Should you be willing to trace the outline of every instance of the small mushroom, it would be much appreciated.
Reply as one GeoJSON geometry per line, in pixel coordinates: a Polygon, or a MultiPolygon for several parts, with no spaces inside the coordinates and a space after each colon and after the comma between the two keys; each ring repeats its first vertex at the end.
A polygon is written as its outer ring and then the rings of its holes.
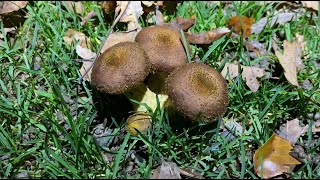
{"type": "Polygon", "coordinates": [[[143,48],[137,43],[133,42],[122,42],[113,46],[100,55],[96,61],[92,69],[92,83],[96,86],[99,91],[110,94],[121,94],[134,88],[141,84],[145,79],[150,72],[151,65],[147,55],[143,48]]]}
{"type": "Polygon", "coordinates": [[[192,120],[197,120],[200,116],[200,120],[207,122],[213,121],[219,116],[223,114],[226,110],[229,101],[228,98],[228,87],[226,82],[222,75],[217,71],[211,67],[204,64],[195,63],[185,65],[177,69],[170,74],[167,80],[167,85],[166,87],[169,98],[172,105],[176,110],[192,120]]]}
{"type": "Polygon", "coordinates": [[[142,112],[138,112],[128,117],[127,122],[125,127],[128,132],[133,136],[137,136],[138,134],[137,130],[143,133],[147,132],[151,125],[151,118],[149,114],[147,113],[142,112]]]}
{"type": "Polygon", "coordinates": [[[152,70],[158,72],[164,72],[169,73],[178,67],[187,63],[187,55],[182,42],[182,38],[180,32],[171,28],[162,26],[154,25],[156,26],[150,26],[142,29],[136,36],[135,41],[139,43],[145,50],[149,58],[152,65],[152,70]]]}

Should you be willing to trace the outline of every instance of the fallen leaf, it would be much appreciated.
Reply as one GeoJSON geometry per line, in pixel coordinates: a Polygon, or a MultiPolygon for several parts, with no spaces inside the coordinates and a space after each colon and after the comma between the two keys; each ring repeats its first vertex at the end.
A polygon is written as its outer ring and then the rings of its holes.
{"type": "Polygon", "coordinates": [[[180,16],[177,17],[169,23],[162,24],[164,25],[162,26],[167,26],[177,30],[180,32],[181,28],[184,31],[188,31],[188,29],[194,25],[196,16],[192,16],[190,19],[186,19],[182,17],[178,17],[180,16]]]}
{"type": "MultiPolygon", "coordinates": [[[[79,70],[80,75],[83,76],[85,73],[90,67],[92,63],[93,62],[87,61],[83,61],[83,62],[82,66],[79,70]]],[[[91,79],[92,67],[88,72],[83,78],[83,80],[87,81],[91,81],[91,79]]]]}
{"type": "Polygon", "coordinates": [[[79,56],[83,59],[88,60],[93,59],[96,55],[97,54],[93,52],[87,48],[84,48],[79,45],[77,45],[76,48],[76,52],[78,55],[79,56]]]}
{"type": "Polygon", "coordinates": [[[158,25],[163,25],[164,23],[164,17],[162,13],[157,9],[156,8],[155,15],[155,24],[158,25]]]}
{"type": "Polygon", "coordinates": [[[0,4],[0,15],[4,15],[12,12],[17,11],[22,8],[23,8],[27,5],[28,1],[1,1],[0,4]]]}
{"type": "Polygon", "coordinates": [[[200,33],[195,33],[187,32],[187,39],[190,44],[210,44],[214,41],[219,39],[220,38],[224,35],[229,33],[231,31],[227,28],[218,28],[211,31],[200,33]]]}
{"type": "Polygon", "coordinates": [[[253,34],[257,34],[261,32],[267,24],[272,27],[276,23],[280,24],[280,25],[292,20],[296,17],[298,17],[299,16],[295,13],[280,13],[276,15],[270,18],[271,17],[265,17],[261,19],[257,22],[252,25],[251,29],[251,33],[253,34]]]}
{"type": "MultiPolygon", "coordinates": [[[[10,32],[14,32],[16,29],[13,27],[9,28],[3,28],[4,32],[5,37],[7,33],[10,32]]],[[[4,38],[2,32],[0,32],[0,39],[4,38]]]]}
{"type": "MultiPolygon", "coordinates": [[[[128,32],[117,32],[111,33],[101,49],[101,54],[108,49],[116,44],[120,43],[121,42],[125,42],[129,41],[130,42],[134,42],[136,36],[140,29],[137,29],[139,30],[128,32]]],[[[81,41],[78,43],[82,42],[80,46],[89,50],[84,42],[90,40],[82,33],[80,33],[72,29],[69,29],[67,34],[68,35],[64,36],[64,40],[70,45],[73,43],[74,39],[77,39],[81,41]]],[[[79,71],[81,75],[82,76],[83,76],[88,68],[90,68],[91,62],[83,62],[83,64],[79,71]]],[[[78,54],[81,57],[85,59],[93,56],[95,53],[93,54],[88,51],[82,49],[82,51],[79,51],[80,55],[78,54]]],[[[86,81],[91,80],[91,76],[92,70],[91,68],[83,79],[86,81]]],[[[78,49],[80,49],[79,46],[78,49]]]]}
{"type": "Polygon", "coordinates": [[[139,29],[135,31],[125,32],[115,32],[110,34],[104,45],[101,50],[101,54],[102,53],[108,49],[116,44],[120,43],[121,42],[134,42],[136,36],[139,31],[139,29]]]}
{"type": "Polygon", "coordinates": [[[116,14],[118,14],[121,10],[121,12],[125,11],[124,12],[119,21],[120,22],[127,22],[128,24],[128,31],[130,31],[134,29],[140,29],[141,27],[139,24],[138,20],[139,18],[143,13],[143,9],[141,5],[141,1],[117,1],[116,14]]]}
{"type": "Polygon", "coordinates": [[[286,126],[281,126],[280,129],[279,136],[287,140],[293,145],[297,142],[298,138],[308,130],[308,126],[303,126],[303,127],[299,125],[299,120],[297,119],[292,119],[294,120],[287,121],[285,125],[286,126]]]}
{"type": "Polygon", "coordinates": [[[142,133],[147,132],[151,124],[151,118],[149,114],[147,113],[142,112],[138,112],[128,117],[125,129],[133,136],[137,136],[138,135],[138,131],[137,133],[136,129],[142,133]]]}
{"type": "Polygon", "coordinates": [[[116,7],[116,1],[103,1],[101,7],[103,11],[107,14],[110,14],[114,12],[116,7]]]}
{"type": "Polygon", "coordinates": [[[77,42],[78,40],[78,43],[81,47],[86,48],[90,47],[90,39],[84,34],[73,29],[68,29],[67,33],[66,34],[63,38],[64,41],[71,46],[72,44],[77,42]]]}
{"type": "Polygon", "coordinates": [[[311,8],[317,11],[319,10],[318,7],[319,9],[318,3],[319,5],[319,1],[301,1],[302,5],[305,7],[311,8]]]}
{"type": "Polygon", "coordinates": [[[179,169],[175,163],[173,162],[167,162],[163,161],[161,165],[155,170],[154,171],[150,179],[181,179],[181,178],[180,174],[179,169]]]}
{"type": "Polygon", "coordinates": [[[285,173],[288,173],[291,165],[291,167],[295,165],[300,164],[300,162],[294,158],[289,154],[290,152],[293,148],[288,141],[275,134],[273,134],[267,141],[267,142],[257,149],[255,152],[253,159],[255,173],[260,177],[266,179],[285,173]]]}
{"type": "Polygon", "coordinates": [[[154,6],[155,1],[141,1],[142,4],[148,7],[152,6],[153,4],[154,6]]]}
{"type": "Polygon", "coordinates": [[[83,26],[87,21],[88,23],[88,20],[96,16],[97,16],[96,12],[93,11],[89,12],[84,18],[83,17],[81,22],[80,25],[83,26]]]}
{"type": "Polygon", "coordinates": [[[66,6],[70,11],[75,12],[78,14],[79,14],[83,13],[84,9],[84,6],[81,1],[73,2],[75,1],[65,1],[66,5],[66,6]]]}
{"type": "Polygon", "coordinates": [[[276,48],[275,50],[275,54],[278,58],[280,63],[284,70],[284,74],[286,78],[292,85],[299,86],[297,79],[297,73],[302,67],[301,57],[302,49],[302,44],[303,43],[294,41],[295,42],[289,42],[285,40],[283,43],[283,45],[284,51],[282,55],[276,48]]]}
{"type": "Polygon", "coordinates": [[[251,32],[251,26],[252,26],[254,22],[254,18],[250,18],[243,16],[235,16],[231,18],[228,23],[228,27],[234,31],[235,33],[240,35],[241,33],[241,28],[243,31],[243,37],[246,38],[250,36],[251,32]],[[240,19],[241,21],[242,19],[242,27],[241,24],[240,19]]]}
{"type": "MultiPolygon", "coordinates": [[[[256,79],[262,77],[265,75],[265,71],[263,69],[255,67],[245,66],[241,65],[242,70],[243,68],[242,74],[242,78],[245,82],[246,81],[247,86],[249,87],[251,91],[255,92],[259,89],[260,85],[258,80],[256,79]]],[[[234,64],[226,63],[225,66],[221,72],[221,74],[225,77],[227,77],[227,73],[229,70],[231,80],[239,75],[238,69],[238,65],[234,64]]]]}

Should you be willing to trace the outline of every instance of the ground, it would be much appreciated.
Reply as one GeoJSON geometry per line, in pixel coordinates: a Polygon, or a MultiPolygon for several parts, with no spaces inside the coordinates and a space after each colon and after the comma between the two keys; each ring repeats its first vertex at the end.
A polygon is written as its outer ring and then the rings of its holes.
{"type": "MultiPolygon", "coordinates": [[[[193,33],[210,31],[217,28],[226,27],[231,17],[241,15],[254,18],[254,23],[265,17],[274,17],[277,13],[292,12],[299,16],[282,23],[264,27],[259,33],[252,33],[246,40],[250,42],[258,42],[266,54],[258,56],[243,45],[242,36],[235,37],[227,36],[206,46],[202,45],[192,45],[192,61],[202,61],[221,72],[226,63],[230,63],[261,68],[269,74],[257,79],[260,85],[254,93],[242,77],[244,73],[234,78],[227,78],[228,86],[229,103],[226,113],[212,123],[190,122],[179,116],[169,116],[168,110],[162,108],[150,113],[152,117],[152,125],[148,133],[133,137],[124,129],[131,103],[123,96],[112,96],[103,94],[97,91],[90,81],[77,81],[81,75],[79,70],[84,62],[78,55],[74,44],[70,45],[63,39],[69,28],[84,33],[90,40],[90,49],[93,53],[98,51],[113,22],[113,14],[104,13],[99,2],[83,2],[84,11],[78,14],[65,7],[65,2],[28,2],[22,11],[27,17],[13,32],[4,33],[4,21],[0,22],[2,35],[0,41],[0,159],[0,177],[10,178],[150,178],[153,172],[164,160],[176,163],[178,167],[199,177],[212,178],[260,178],[254,171],[253,154],[261,146],[288,121],[298,118],[301,125],[310,125],[308,131],[300,136],[294,146],[293,155],[301,162],[289,174],[291,179],[320,177],[320,147],[319,133],[312,130],[312,123],[319,121],[320,83],[319,12],[304,8],[297,3],[228,2],[223,3],[201,2],[181,2],[170,13],[163,11],[165,21],[169,22],[179,16],[189,19],[195,14],[197,22],[188,30],[193,33]],[[274,48],[275,43],[282,52],[284,41],[294,42],[302,35],[306,44],[301,54],[302,69],[297,73],[298,87],[287,80],[274,48]],[[95,11],[97,15],[82,25],[82,18],[91,11],[95,11]],[[230,120],[236,122],[243,131],[235,130],[228,126],[230,120]]],[[[126,23],[118,23],[113,31],[123,31],[126,27],[126,23]]],[[[142,27],[150,26],[146,17],[142,16],[139,21],[142,27]]]]}

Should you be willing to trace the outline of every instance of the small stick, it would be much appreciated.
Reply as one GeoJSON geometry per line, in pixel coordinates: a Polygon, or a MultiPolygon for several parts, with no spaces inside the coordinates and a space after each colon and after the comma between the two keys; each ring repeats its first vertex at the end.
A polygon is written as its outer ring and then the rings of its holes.
{"type": "Polygon", "coordinates": [[[89,67],[82,76],[78,78],[78,83],[80,83],[90,70],[93,66],[94,63],[100,54],[101,50],[103,47],[107,39],[112,32],[114,27],[115,27],[116,23],[118,22],[125,12],[130,2],[131,1],[129,1],[125,8],[117,17],[114,21],[110,29],[102,43],[100,47],[96,56],[92,62],[89,67]]]}

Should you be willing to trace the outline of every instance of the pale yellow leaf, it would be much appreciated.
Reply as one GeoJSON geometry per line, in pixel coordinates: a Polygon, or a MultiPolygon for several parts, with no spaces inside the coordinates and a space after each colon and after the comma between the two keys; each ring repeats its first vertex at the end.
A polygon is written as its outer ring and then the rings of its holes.
{"type": "Polygon", "coordinates": [[[117,44],[121,42],[134,42],[136,36],[139,31],[137,30],[138,31],[124,32],[115,32],[110,34],[104,45],[101,50],[101,54],[102,53],[108,49],[116,44],[117,44]]]}
{"type": "MultiPolygon", "coordinates": [[[[92,62],[88,61],[84,61],[82,65],[82,66],[79,71],[81,75],[81,76],[85,74],[83,73],[85,73],[87,69],[89,69],[90,66],[92,62]]],[[[92,68],[91,68],[83,79],[86,81],[91,81],[91,78],[92,68]]]]}
{"type": "Polygon", "coordinates": [[[90,39],[83,33],[77,31],[73,29],[68,29],[66,34],[63,38],[64,41],[71,46],[71,45],[76,43],[77,41],[78,43],[81,47],[86,48],[90,47],[90,39]]]}
{"type": "Polygon", "coordinates": [[[301,1],[303,5],[303,6],[314,9],[314,10],[318,11],[319,9],[318,10],[318,5],[319,1],[301,1]]]}
{"type": "Polygon", "coordinates": [[[83,59],[87,60],[94,59],[92,58],[96,57],[96,53],[93,52],[87,48],[84,48],[79,45],[77,45],[76,48],[76,52],[78,55],[79,56],[83,59]]]}
{"type": "Polygon", "coordinates": [[[297,41],[291,42],[291,43],[285,40],[283,43],[284,50],[283,54],[281,53],[277,50],[275,50],[275,54],[278,58],[280,63],[284,70],[284,74],[286,78],[292,85],[299,86],[297,79],[297,75],[298,71],[302,68],[301,55],[302,51],[301,42],[295,42],[297,41]]]}
{"type": "MultiPolygon", "coordinates": [[[[247,66],[242,66],[241,64],[241,68],[243,68],[242,77],[243,80],[246,81],[247,86],[249,87],[251,91],[255,92],[259,89],[260,85],[258,80],[256,79],[262,77],[265,75],[265,71],[264,70],[260,68],[247,66]]],[[[239,75],[238,69],[238,65],[229,63],[226,63],[224,68],[221,72],[221,74],[225,77],[227,77],[227,73],[229,70],[231,80],[239,75]]]]}

